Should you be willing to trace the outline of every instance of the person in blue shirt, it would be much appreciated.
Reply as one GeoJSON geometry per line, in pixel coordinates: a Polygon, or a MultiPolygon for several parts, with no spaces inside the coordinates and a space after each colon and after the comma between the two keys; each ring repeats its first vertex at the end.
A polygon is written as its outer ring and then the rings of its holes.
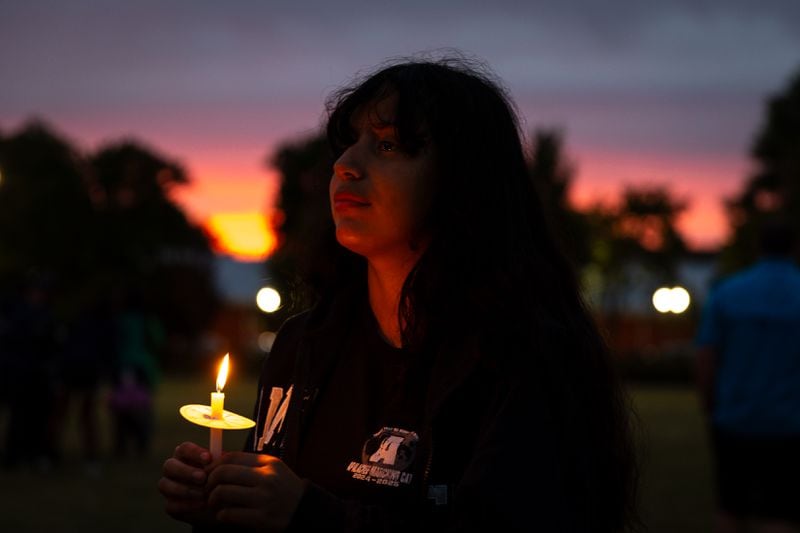
{"type": "Polygon", "coordinates": [[[711,291],[704,310],[697,338],[697,374],[699,391],[710,422],[716,473],[717,495],[715,532],[743,531],[747,525],[758,531],[800,531],[800,381],[800,268],[791,260],[797,238],[791,226],[778,220],[764,224],[761,236],[762,257],[755,265],[722,281],[711,291]]]}

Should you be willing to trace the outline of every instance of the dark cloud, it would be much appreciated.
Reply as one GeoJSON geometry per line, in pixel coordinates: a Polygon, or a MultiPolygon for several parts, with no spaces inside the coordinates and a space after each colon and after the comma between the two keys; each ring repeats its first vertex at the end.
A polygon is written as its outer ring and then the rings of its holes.
{"type": "Polygon", "coordinates": [[[800,2],[768,0],[642,2],[631,0],[607,2],[433,2],[414,0],[400,3],[348,1],[246,2],[139,2],[117,1],[37,2],[4,0],[0,28],[0,75],[19,78],[21,93],[46,82],[80,95],[87,90],[83,84],[101,83],[113,76],[124,88],[149,77],[144,87],[167,92],[208,90],[237,97],[251,89],[295,91],[341,81],[354,70],[372,65],[384,58],[436,47],[456,46],[486,58],[507,78],[540,85],[599,84],[673,84],[681,86],[694,82],[731,85],[778,74],[800,47],[800,2]],[[224,87],[226,78],[236,82],[237,87],[224,87]]]}

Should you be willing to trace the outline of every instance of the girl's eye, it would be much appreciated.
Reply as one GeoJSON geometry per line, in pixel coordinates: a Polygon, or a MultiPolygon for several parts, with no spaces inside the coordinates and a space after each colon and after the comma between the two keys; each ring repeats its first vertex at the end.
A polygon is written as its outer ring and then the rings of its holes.
{"type": "Polygon", "coordinates": [[[383,152],[393,152],[397,150],[397,146],[394,142],[383,140],[378,142],[378,149],[383,152]]]}

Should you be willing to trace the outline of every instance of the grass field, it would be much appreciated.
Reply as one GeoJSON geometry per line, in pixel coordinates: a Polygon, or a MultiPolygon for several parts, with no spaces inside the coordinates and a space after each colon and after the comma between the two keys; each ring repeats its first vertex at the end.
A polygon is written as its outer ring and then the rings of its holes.
{"type": "MultiPolygon", "coordinates": [[[[0,472],[0,531],[10,533],[92,531],[137,532],[187,532],[189,528],[166,517],[156,486],[162,463],[178,443],[187,440],[207,442],[208,431],[193,426],[181,418],[177,411],[181,405],[189,403],[207,403],[210,385],[198,379],[173,379],[162,384],[157,395],[157,431],[151,456],[145,459],[116,462],[105,460],[98,476],[87,476],[77,459],[79,455],[77,433],[73,419],[68,420],[68,431],[65,437],[65,462],[59,469],[44,473],[32,469],[0,472]]],[[[642,491],[641,513],[650,532],[704,532],[709,530],[712,496],[707,445],[702,420],[693,394],[689,389],[675,388],[636,387],[631,391],[641,421],[642,491]]],[[[255,385],[252,381],[237,381],[226,386],[226,408],[246,415],[250,414],[255,385]]],[[[225,435],[225,449],[240,449],[246,432],[230,432],[225,435]]],[[[4,413],[0,413],[0,431],[5,429],[4,413]]],[[[101,421],[105,427],[108,420],[103,416],[101,421]]],[[[106,437],[103,449],[109,449],[106,437]]]]}

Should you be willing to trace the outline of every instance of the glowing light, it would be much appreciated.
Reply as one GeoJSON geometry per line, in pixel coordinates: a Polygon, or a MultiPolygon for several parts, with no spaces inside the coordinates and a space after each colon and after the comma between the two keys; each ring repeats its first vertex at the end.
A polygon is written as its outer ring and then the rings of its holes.
{"type": "Polygon", "coordinates": [[[681,287],[674,287],[672,290],[672,312],[678,314],[682,313],[687,310],[690,304],[690,296],[687,290],[681,287]]]}
{"type": "Polygon", "coordinates": [[[206,227],[216,241],[215,246],[218,250],[241,260],[255,260],[266,259],[276,248],[277,240],[273,230],[269,227],[263,214],[256,212],[236,212],[234,213],[218,213],[211,216],[206,223],[206,227]]]}
{"type": "Polygon", "coordinates": [[[663,287],[655,291],[652,297],[652,302],[655,308],[658,312],[665,313],[669,312],[671,307],[671,289],[663,287]]]}
{"type": "Polygon", "coordinates": [[[229,369],[229,354],[226,354],[223,359],[220,365],[216,381],[217,392],[221,392],[224,387],[227,380],[228,373],[229,369]]]}
{"type": "Polygon", "coordinates": [[[281,298],[278,291],[271,287],[262,287],[257,293],[256,298],[256,302],[259,309],[266,313],[272,313],[279,309],[281,304],[281,298]]]}
{"type": "MultiPolygon", "coordinates": [[[[226,354],[221,362],[216,381],[216,392],[211,392],[211,418],[215,420],[219,420],[223,419],[225,394],[222,391],[227,379],[229,364],[229,354],[226,354]]],[[[221,456],[222,446],[222,430],[217,428],[211,428],[210,433],[210,437],[209,450],[212,456],[216,458],[221,456]]]]}
{"type": "Polygon", "coordinates": [[[689,293],[685,288],[677,286],[672,288],[662,287],[655,291],[652,297],[652,303],[656,310],[662,313],[666,313],[670,312],[676,314],[684,313],[689,307],[691,300],[689,293]]]}

